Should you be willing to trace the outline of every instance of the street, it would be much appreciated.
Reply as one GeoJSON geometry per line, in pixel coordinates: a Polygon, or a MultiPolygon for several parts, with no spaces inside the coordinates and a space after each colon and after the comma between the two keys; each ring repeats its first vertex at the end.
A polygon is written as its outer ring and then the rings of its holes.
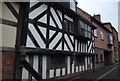
{"type": "Polygon", "coordinates": [[[112,80],[116,81],[120,81],[120,62],[119,64],[115,64],[110,66],[104,66],[103,68],[99,69],[94,72],[91,72],[80,77],[76,79],[72,80],[73,81],[89,81],[87,80],[92,81],[114,81],[112,80]]]}
{"type": "MultiPolygon", "coordinates": [[[[99,77],[97,78],[99,79],[106,80],[112,80],[119,81],[120,79],[120,65],[116,66],[112,69],[107,72],[99,77]]],[[[100,81],[102,80],[98,80],[100,81]]]]}

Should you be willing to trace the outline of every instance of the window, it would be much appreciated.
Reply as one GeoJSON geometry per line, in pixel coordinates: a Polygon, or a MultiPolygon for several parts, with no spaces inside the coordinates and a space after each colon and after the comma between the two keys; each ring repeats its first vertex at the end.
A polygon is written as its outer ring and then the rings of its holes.
{"type": "Polygon", "coordinates": [[[76,64],[79,65],[84,65],[85,60],[83,59],[85,59],[84,56],[76,56],[76,64]]]}
{"type": "Polygon", "coordinates": [[[84,22],[80,21],[79,20],[80,24],[80,27],[83,28],[84,28],[84,22]]]}
{"type": "Polygon", "coordinates": [[[94,36],[98,37],[97,36],[97,29],[95,29],[94,32],[94,36]]]}
{"type": "Polygon", "coordinates": [[[66,57],[62,56],[57,57],[59,56],[51,56],[50,59],[50,64],[52,65],[56,65],[54,66],[59,65],[65,65],[65,58],[66,57]]]}
{"type": "Polygon", "coordinates": [[[88,26],[88,31],[91,32],[91,28],[92,27],[88,26]]]}
{"type": "Polygon", "coordinates": [[[64,26],[65,30],[70,32],[73,33],[74,33],[74,31],[73,22],[70,21],[66,19],[64,21],[64,26]]]}
{"type": "Polygon", "coordinates": [[[104,33],[101,31],[100,30],[101,39],[104,40],[104,33]]]}
{"type": "Polygon", "coordinates": [[[78,31],[78,34],[81,33],[79,34],[83,36],[91,39],[92,34],[90,33],[92,33],[91,30],[92,30],[91,26],[90,26],[82,21],[79,20],[79,24],[78,22],[80,31],[78,31]]]}
{"type": "Polygon", "coordinates": [[[108,42],[109,44],[113,44],[113,37],[109,32],[108,37],[108,42]]]}
{"type": "Polygon", "coordinates": [[[96,60],[96,64],[99,63],[99,58],[97,53],[95,56],[96,60]]]}

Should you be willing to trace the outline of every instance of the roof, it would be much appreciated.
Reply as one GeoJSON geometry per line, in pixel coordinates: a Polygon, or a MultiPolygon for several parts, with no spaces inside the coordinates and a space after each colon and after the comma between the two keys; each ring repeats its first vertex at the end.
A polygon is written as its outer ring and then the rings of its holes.
{"type": "Polygon", "coordinates": [[[115,28],[115,26],[114,28],[110,22],[105,22],[107,23],[103,23],[103,25],[110,24],[111,28],[115,30],[117,32],[115,33],[118,33],[116,29],[115,28]]]}

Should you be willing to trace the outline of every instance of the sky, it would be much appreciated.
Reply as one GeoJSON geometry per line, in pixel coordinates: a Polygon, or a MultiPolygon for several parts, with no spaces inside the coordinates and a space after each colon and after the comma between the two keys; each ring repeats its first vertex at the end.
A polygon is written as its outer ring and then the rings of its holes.
{"type": "Polygon", "coordinates": [[[85,11],[92,16],[95,14],[100,14],[101,16],[101,22],[105,23],[106,22],[111,22],[112,26],[116,28],[117,32],[118,30],[118,1],[120,1],[120,0],[77,0],[78,4],[77,6],[83,10],[85,11]]]}

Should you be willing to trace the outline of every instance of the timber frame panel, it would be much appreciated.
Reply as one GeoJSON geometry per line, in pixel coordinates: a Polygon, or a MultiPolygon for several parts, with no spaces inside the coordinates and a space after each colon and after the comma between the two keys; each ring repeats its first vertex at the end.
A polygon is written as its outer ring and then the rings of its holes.
{"type": "Polygon", "coordinates": [[[70,21],[74,24],[74,28],[78,28],[76,27],[78,26],[76,22],[80,19],[78,14],[75,12],[71,10],[67,9],[63,9],[64,7],[57,3],[44,3],[40,2],[33,4],[35,3],[29,2],[23,3],[19,3],[20,6],[19,11],[19,15],[12,6],[10,2],[5,2],[5,4],[16,18],[19,22],[15,22],[0,18],[2,20],[1,24],[3,24],[13,26],[17,28],[16,43],[15,47],[16,55],[15,64],[14,79],[19,79],[21,80],[25,72],[28,74],[26,79],[35,79],[39,81],[40,80],[52,78],[56,78],[59,76],[64,76],[70,74],[92,69],[92,62],[90,62],[92,58],[92,56],[94,52],[94,44],[93,29],[91,30],[92,38],[91,40],[86,39],[81,36],[80,39],[77,37],[76,33],[73,33],[65,30],[64,24],[64,20],[66,19],[70,21]],[[56,67],[50,66],[49,62],[50,60],[50,56],[52,57],[53,55],[57,56],[61,55],[65,57],[65,64],[61,67],[56,67]],[[81,55],[86,56],[83,66],[79,66],[79,64],[75,64],[76,60],[75,56],[83,56],[81,55]],[[51,76],[50,77],[50,73],[55,75],[51,76]],[[91,65],[90,68],[86,66],[91,65]],[[35,13],[38,12],[39,10],[39,13],[35,13]],[[83,38],[84,40],[81,39],[83,38]],[[25,71],[27,70],[28,72],[25,71]]]}

